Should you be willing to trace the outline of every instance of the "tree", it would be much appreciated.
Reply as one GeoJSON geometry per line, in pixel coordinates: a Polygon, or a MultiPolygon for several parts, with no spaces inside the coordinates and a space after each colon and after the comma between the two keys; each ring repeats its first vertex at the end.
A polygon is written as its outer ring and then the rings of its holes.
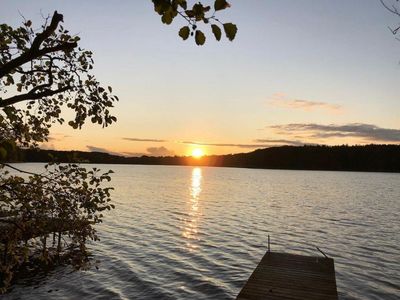
{"type": "Polygon", "coordinates": [[[49,127],[56,122],[61,124],[65,121],[61,116],[61,107],[65,105],[75,112],[75,118],[67,123],[74,128],[81,128],[87,118],[91,118],[91,122],[106,126],[116,121],[115,117],[110,115],[109,109],[118,98],[109,94],[112,88],[104,89],[90,72],[93,67],[92,52],[84,50],[78,47],[79,37],[70,35],[60,24],[64,17],[55,11],[49,25],[47,19],[40,33],[35,33],[29,20],[24,22],[24,26],[14,29],[6,24],[0,24],[0,76],[1,82],[0,91],[3,95],[9,93],[10,88],[17,91],[13,96],[0,98],[0,106],[3,110],[0,120],[0,142],[6,140],[14,140],[21,144],[26,146],[47,140],[49,127]],[[23,109],[14,105],[23,102],[27,104],[23,109]]]}
{"type": "Polygon", "coordinates": [[[206,42],[206,37],[202,30],[198,29],[199,23],[210,25],[212,31],[217,41],[221,41],[222,31],[218,24],[222,26],[226,36],[231,41],[233,41],[237,32],[237,26],[232,23],[223,23],[218,19],[216,17],[216,12],[229,8],[230,4],[225,0],[214,0],[213,11],[210,5],[205,6],[200,2],[196,3],[189,9],[186,0],[152,0],[155,10],[161,17],[161,21],[167,25],[171,24],[176,16],[179,15],[185,19],[188,23],[188,26],[182,27],[179,31],[179,35],[183,40],[187,40],[189,36],[193,36],[197,45],[202,45],[206,42]]]}
{"type": "MultiPolygon", "coordinates": [[[[36,147],[40,143],[48,140],[50,127],[56,123],[63,124],[62,110],[65,106],[74,112],[74,116],[67,124],[75,129],[81,129],[87,120],[105,127],[115,122],[116,118],[108,111],[119,98],[112,94],[112,87],[103,88],[91,72],[93,65],[92,52],[82,49],[78,45],[79,37],[71,35],[62,27],[63,16],[55,11],[51,18],[47,17],[40,30],[34,31],[31,20],[24,20],[22,27],[14,28],[6,24],[0,24],[0,249],[3,255],[0,261],[0,293],[5,291],[9,284],[15,271],[28,262],[35,264],[39,261],[47,265],[66,257],[68,262],[79,268],[85,265],[87,255],[86,240],[98,240],[94,225],[102,221],[104,211],[114,208],[110,201],[110,187],[103,187],[103,183],[111,180],[110,175],[112,171],[102,173],[96,167],[89,171],[77,164],[64,164],[50,163],[45,166],[45,171],[40,174],[23,170],[7,163],[14,153],[15,147],[36,147]]],[[[224,0],[215,0],[214,5],[214,12],[207,16],[211,8],[198,2],[189,10],[185,0],[153,0],[155,11],[161,15],[163,23],[170,24],[179,13],[190,25],[181,28],[179,34],[185,41],[189,36],[194,36],[197,45],[204,45],[206,37],[197,27],[199,23],[209,24],[217,41],[221,39],[222,32],[217,23],[222,25],[227,38],[232,41],[236,37],[237,27],[231,23],[222,23],[215,17],[215,13],[231,6],[224,0]]]]}
{"type": "Polygon", "coordinates": [[[11,279],[14,271],[28,261],[35,259],[47,264],[60,258],[60,254],[68,254],[69,261],[79,268],[86,260],[86,239],[97,240],[96,232],[93,226],[102,221],[103,211],[114,208],[110,201],[110,187],[103,187],[102,182],[110,180],[111,171],[102,174],[96,167],[89,171],[76,164],[61,165],[52,163],[45,166],[45,172],[38,174],[22,170],[5,162],[13,147],[36,147],[39,142],[47,141],[51,124],[65,122],[61,115],[62,108],[66,106],[74,112],[74,118],[67,123],[75,129],[81,128],[89,117],[92,122],[106,127],[116,121],[109,110],[118,98],[112,94],[111,87],[104,88],[90,72],[93,68],[92,53],[78,47],[79,37],[70,35],[62,26],[63,16],[56,11],[51,18],[47,17],[40,31],[34,32],[31,20],[25,20],[22,27],[13,28],[4,23],[0,25],[0,184],[0,245],[3,255],[0,265],[0,290],[4,291],[11,279]],[[48,235],[53,235],[52,242],[47,240],[48,235]]]}

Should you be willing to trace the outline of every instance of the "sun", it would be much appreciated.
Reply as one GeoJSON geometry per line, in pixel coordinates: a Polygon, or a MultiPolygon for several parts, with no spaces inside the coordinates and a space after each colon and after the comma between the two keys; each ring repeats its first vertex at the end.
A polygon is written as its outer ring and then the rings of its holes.
{"type": "Polygon", "coordinates": [[[203,150],[199,148],[195,148],[194,150],[193,148],[191,155],[195,158],[202,158],[200,157],[204,156],[204,152],[203,150]]]}

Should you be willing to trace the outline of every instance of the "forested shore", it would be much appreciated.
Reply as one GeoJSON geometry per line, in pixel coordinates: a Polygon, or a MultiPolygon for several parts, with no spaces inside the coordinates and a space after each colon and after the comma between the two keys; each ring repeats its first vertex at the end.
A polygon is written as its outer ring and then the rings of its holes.
{"type": "Polygon", "coordinates": [[[353,171],[386,172],[400,172],[400,145],[379,145],[352,146],[343,145],[339,146],[317,146],[313,145],[297,146],[284,146],[261,149],[246,153],[223,155],[209,155],[198,159],[188,156],[178,156],[156,157],[152,156],[128,157],[99,152],[69,151],[46,150],[40,149],[16,149],[9,151],[6,160],[10,162],[49,162],[53,161],[65,163],[125,164],[164,165],[194,165],[203,166],[226,167],[258,168],[273,169],[316,170],[353,171]]]}

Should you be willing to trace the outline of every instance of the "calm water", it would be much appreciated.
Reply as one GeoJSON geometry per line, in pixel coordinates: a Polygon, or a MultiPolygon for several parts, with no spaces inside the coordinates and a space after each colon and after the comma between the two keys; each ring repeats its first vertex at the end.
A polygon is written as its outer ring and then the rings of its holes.
{"type": "MultiPolygon", "coordinates": [[[[116,208],[98,228],[102,241],[92,246],[95,258],[101,260],[100,270],[73,272],[67,268],[59,268],[45,277],[39,275],[33,280],[20,281],[3,299],[234,299],[266,250],[267,235],[271,234],[272,250],[317,255],[316,245],[335,259],[338,290],[341,299],[400,299],[400,174],[303,171],[264,170],[192,167],[107,165],[100,168],[115,170],[112,183],[115,188],[114,196],[116,208]]],[[[25,169],[36,170],[42,165],[24,163],[25,169]]]]}

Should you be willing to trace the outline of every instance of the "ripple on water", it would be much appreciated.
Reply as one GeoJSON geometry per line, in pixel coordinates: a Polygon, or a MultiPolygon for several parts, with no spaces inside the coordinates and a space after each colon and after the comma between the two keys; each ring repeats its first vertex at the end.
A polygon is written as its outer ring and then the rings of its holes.
{"type": "MultiPolygon", "coordinates": [[[[319,255],[314,246],[318,246],[335,259],[338,290],[341,299],[398,299],[400,288],[400,266],[398,262],[400,250],[400,184],[400,174],[233,169],[227,168],[202,168],[155,166],[116,166],[111,167],[115,172],[112,183],[115,188],[114,195],[116,207],[98,227],[101,242],[90,245],[96,259],[101,261],[99,270],[93,269],[81,272],[72,272],[67,268],[58,268],[46,276],[39,275],[32,279],[19,281],[3,299],[230,299],[236,296],[266,250],[267,236],[271,234],[272,250],[304,254],[319,255]]],[[[26,168],[34,170],[42,166],[37,164],[26,164],[26,168]]]]}

